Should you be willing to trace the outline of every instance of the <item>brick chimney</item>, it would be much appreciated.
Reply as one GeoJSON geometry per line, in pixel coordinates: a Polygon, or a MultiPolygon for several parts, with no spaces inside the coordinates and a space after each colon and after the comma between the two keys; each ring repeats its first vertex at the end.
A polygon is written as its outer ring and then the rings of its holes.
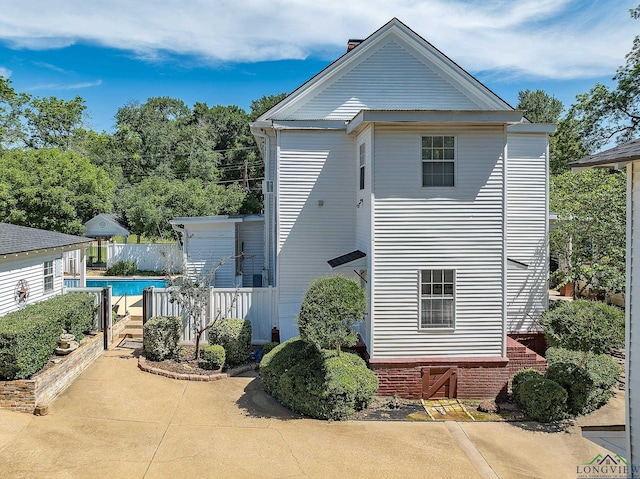
{"type": "Polygon", "coordinates": [[[349,52],[355,48],[361,43],[365,40],[359,39],[349,39],[348,42],[347,48],[347,52],[349,52]]]}

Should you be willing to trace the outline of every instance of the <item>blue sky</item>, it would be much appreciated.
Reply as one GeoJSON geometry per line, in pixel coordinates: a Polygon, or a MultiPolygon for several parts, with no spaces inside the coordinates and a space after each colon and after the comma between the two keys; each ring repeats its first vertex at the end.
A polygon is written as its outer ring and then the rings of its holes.
{"type": "Polygon", "coordinates": [[[62,2],[42,2],[38,0],[4,0],[0,24],[0,75],[9,76],[15,89],[39,96],[54,96],[67,99],[80,95],[86,100],[89,125],[97,130],[111,130],[116,110],[130,100],[144,101],[151,96],[168,96],[183,99],[189,106],[198,101],[213,105],[238,105],[248,110],[251,101],[264,95],[291,91],[342,54],[349,38],[365,38],[395,15],[515,107],[518,90],[542,88],[569,106],[577,94],[586,92],[598,81],[610,84],[616,68],[622,64],[640,24],[628,16],[628,10],[638,5],[638,0],[364,0],[309,2],[305,0],[244,1],[226,0],[154,0],[152,9],[148,3],[125,0],[66,0],[62,2]]]}

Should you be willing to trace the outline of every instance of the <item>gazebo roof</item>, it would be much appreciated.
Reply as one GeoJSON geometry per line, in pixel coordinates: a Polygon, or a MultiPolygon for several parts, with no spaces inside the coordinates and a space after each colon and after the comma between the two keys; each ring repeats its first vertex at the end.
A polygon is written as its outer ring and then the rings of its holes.
{"type": "Polygon", "coordinates": [[[105,238],[115,236],[127,236],[131,233],[122,224],[118,216],[114,214],[100,213],[85,223],[84,225],[86,229],[85,235],[94,238],[105,238]]]}

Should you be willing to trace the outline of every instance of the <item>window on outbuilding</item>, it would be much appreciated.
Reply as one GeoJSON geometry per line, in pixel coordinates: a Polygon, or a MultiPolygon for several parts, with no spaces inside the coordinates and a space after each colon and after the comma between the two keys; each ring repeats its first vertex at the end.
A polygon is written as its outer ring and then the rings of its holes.
{"type": "Polygon", "coordinates": [[[455,323],[455,270],[449,269],[420,270],[420,328],[453,328],[455,323]]]}
{"type": "Polygon", "coordinates": [[[366,147],[364,142],[359,147],[359,189],[362,190],[365,188],[365,169],[366,151],[366,147]]]}
{"type": "Polygon", "coordinates": [[[54,270],[53,261],[45,261],[43,266],[44,280],[44,292],[52,291],[54,288],[54,270]]]}
{"type": "Polygon", "coordinates": [[[422,162],[422,187],[451,187],[455,186],[455,136],[424,136],[422,139],[421,154],[422,162]]]}

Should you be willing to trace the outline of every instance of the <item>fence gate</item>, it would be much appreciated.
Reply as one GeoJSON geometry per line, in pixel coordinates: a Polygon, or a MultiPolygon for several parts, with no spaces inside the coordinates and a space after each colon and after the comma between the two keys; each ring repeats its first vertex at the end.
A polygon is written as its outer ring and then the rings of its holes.
{"type": "Polygon", "coordinates": [[[426,367],[422,369],[422,398],[425,399],[455,398],[457,393],[457,366],[442,366],[440,367],[426,367]]]}

